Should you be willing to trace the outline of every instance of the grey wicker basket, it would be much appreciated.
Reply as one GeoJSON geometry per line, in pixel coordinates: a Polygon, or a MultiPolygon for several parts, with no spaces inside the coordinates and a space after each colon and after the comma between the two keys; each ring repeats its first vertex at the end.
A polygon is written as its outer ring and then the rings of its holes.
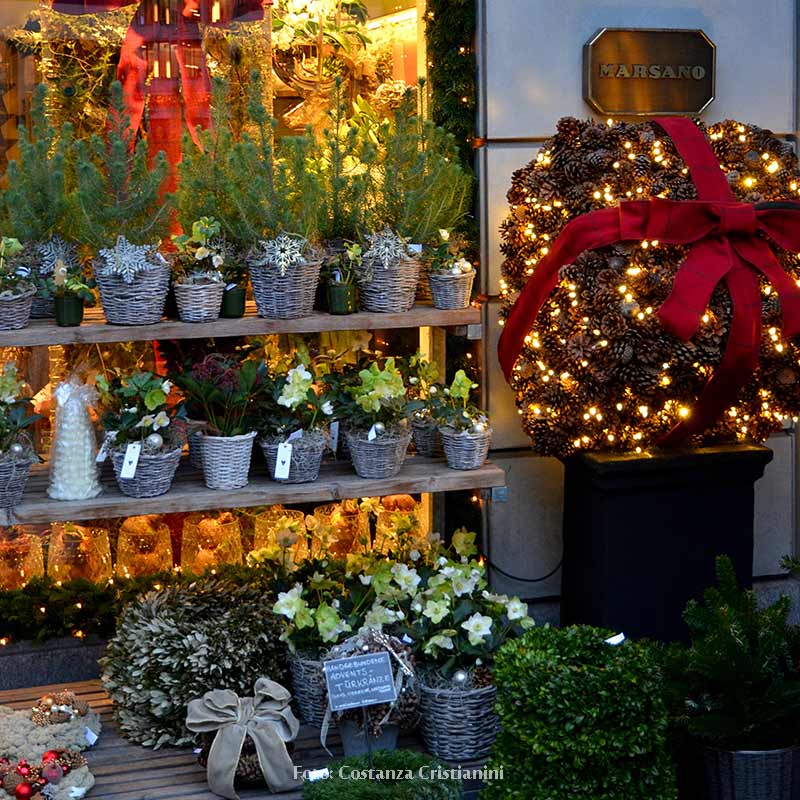
{"type": "Polygon", "coordinates": [[[412,420],[411,425],[413,435],[413,439],[417,454],[424,457],[432,458],[441,457],[443,453],[441,439],[437,425],[431,421],[412,420]]]}
{"type": "Polygon", "coordinates": [[[420,728],[427,750],[436,757],[461,763],[486,760],[499,730],[499,720],[494,710],[497,693],[496,687],[490,686],[474,689],[454,689],[433,687],[420,682],[421,712],[420,728]]]}
{"type": "Polygon", "coordinates": [[[203,465],[202,450],[202,433],[198,429],[189,433],[188,437],[188,443],[189,461],[190,465],[198,469],[202,469],[203,465]]]}
{"type": "Polygon", "coordinates": [[[146,498],[159,496],[167,493],[170,489],[181,458],[182,446],[166,452],[150,454],[143,452],[140,456],[134,478],[121,478],[120,474],[124,463],[125,449],[112,450],[111,457],[117,484],[121,492],[127,496],[137,498],[146,498]]]}
{"type": "Polygon", "coordinates": [[[203,433],[199,434],[202,454],[202,465],[205,483],[208,488],[218,490],[230,490],[242,488],[248,484],[253,445],[256,435],[255,431],[245,434],[231,437],[211,436],[203,433]]]}
{"type": "Polygon", "coordinates": [[[51,319],[55,317],[55,298],[42,298],[37,295],[33,298],[31,312],[31,319],[51,319]]]}
{"type": "Polygon", "coordinates": [[[293,686],[293,695],[297,705],[300,716],[305,723],[321,727],[326,713],[328,702],[326,685],[321,661],[308,658],[299,654],[292,654],[289,659],[289,665],[293,686]]]}
{"type": "Polygon", "coordinates": [[[793,747],[778,750],[766,751],[726,751],[709,748],[705,750],[705,762],[706,782],[710,800],[796,800],[800,795],[800,748],[793,747]]]}
{"type": "Polygon", "coordinates": [[[248,265],[255,300],[259,316],[267,318],[292,319],[308,316],[313,312],[322,259],[316,258],[290,267],[283,276],[276,266],[248,265]]]}
{"type": "Polygon", "coordinates": [[[484,463],[487,457],[492,435],[491,429],[477,433],[467,431],[459,432],[452,428],[446,427],[439,427],[444,452],[450,469],[465,470],[472,470],[479,469],[484,463]]]}
{"type": "Polygon", "coordinates": [[[414,304],[421,265],[417,259],[404,259],[386,268],[379,263],[365,261],[358,275],[359,294],[361,307],[365,310],[378,313],[405,312],[411,309],[414,304]]]}
{"type": "Polygon", "coordinates": [[[355,470],[359,477],[377,479],[395,477],[400,471],[405,460],[412,434],[409,428],[400,428],[393,430],[388,430],[372,441],[368,440],[366,431],[347,431],[346,436],[351,459],[355,470]]]}
{"type": "Polygon", "coordinates": [[[173,284],[175,296],[181,321],[189,323],[198,323],[215,321],[219,318],[224,292],[224,284],[217,282],[186,284],[173,284]]]}
{"type": "Polygon", "coordinates": [[[470,272],[456,274],[444,273],[430,273],[428,278],[435,308],[449,310],[469,307],[474,279],[476,274],[474,270],[470,272]]]}
{"type": "Polygon", "coordinates": [[[7,458],[0,461],[0,508],[12,508],[21,502],[26,484],[28,480],[31,462],[27,457],[22,459],[7,458]]]}
{"type": "Polygon", "coordinates": [[[268,467],[270,478],[276,482],[293,484],[313,482],[318,479],[327,439],[322,431],[304,431],[303,436],[292,441],[292,451],[288,478],[280,479],[274,477],[280,443],[284,441],[284,437],[269,440],[263,439],[259,441],[268,467]]]}
{"type": "Polygon", "coordinates": [[[26,327],[30,320],[33,301],[36,292],[36,288],[30,288],[19,294],[12,296],[0,296],[0,330],[17,330],[26,327]]]}
{"type": "Polygon", "coordinates": [[[162,319],[170,281],[170,268],[166,263],[138,272],[131,283],[127,283],[123,278],[115,274],[103,275],[101,269],[95,268],[95,277],[98,285],[103,312],[108,323],[115,325],[145,325],[158,323],[162,319]]]}

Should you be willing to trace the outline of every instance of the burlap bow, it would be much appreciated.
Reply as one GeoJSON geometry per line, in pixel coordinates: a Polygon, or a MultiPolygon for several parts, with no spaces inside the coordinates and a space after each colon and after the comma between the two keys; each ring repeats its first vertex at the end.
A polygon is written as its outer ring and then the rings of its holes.
{"type": "Polygon", "coordinates": [[[232,690],[214,690],[189,703],[186,724],[190,730],[200,733],[217,732],[208,757],[207,778],[210,789],[216,794],[231,800],[239,800],[234,785],[235,775],[245,737],[249,736],[255,744],[260,767],[271,792],[287,791],[298,786],[300,781],[294,777],[294,766],[285,744],[297,737],[300,725],[289,706],[291,695],[282,685],[263,677],[255,683],[254,698],[240,698],[232,690]]]}

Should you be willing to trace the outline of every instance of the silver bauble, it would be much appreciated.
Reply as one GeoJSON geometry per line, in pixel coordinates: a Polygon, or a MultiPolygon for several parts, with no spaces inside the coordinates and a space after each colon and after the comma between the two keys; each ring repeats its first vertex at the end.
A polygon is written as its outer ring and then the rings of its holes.
{"type": "Polygon", "coordinates": [[[146,446],[151,449],[156,450],[162,447],[164,442],[163,437],[157,433],[153,433],[146,437],[145,442],[146,446]]]}

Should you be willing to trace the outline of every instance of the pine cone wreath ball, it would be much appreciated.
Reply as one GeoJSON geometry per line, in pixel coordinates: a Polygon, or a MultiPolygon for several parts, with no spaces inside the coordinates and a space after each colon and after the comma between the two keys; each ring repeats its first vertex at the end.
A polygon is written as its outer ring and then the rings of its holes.
{"type": "MultiPolygon", "coordinates": [[[[723,357],[732,314],[731,300],[723,282],[715,290],[697,333],[686,343],[663,330],[656,313],[669,294],[688,248],[653,241],[625,242],[584,253],[560,270],[558,284],[540,310],[510,379],[523,424],[537,453],[565,457],[586,450],[644,452],[691,412],[691,407],[723,357]]],[[[504,317],[566,223],[584,213],[617,205],[621,201],[658,197],[682,201],[697,199],[689,171],[666,133],[652,122],[601,124],[567,117],[558,123],[556,135],[545,143],[534,160],[514,174],[508,197],[511,213],[502,225],[504,262],[501,286],[504,317]]],[[[693,439],[692,444],[708,444],[745,438],[761,441],[799,413],[800,346],[781,338],[781,306],[773,288],[761,277],[763,333],[759,364],[747,385],[716,425],[693,439]]],[[[697,123],[711,146],[738,201],[750,202],[800,199],[800,172],[793,148],[766,130],[730,120],[710,126],[697,123]]],[[[772,247],[783,269],[800,285],[800,256],[772,247]]]]}

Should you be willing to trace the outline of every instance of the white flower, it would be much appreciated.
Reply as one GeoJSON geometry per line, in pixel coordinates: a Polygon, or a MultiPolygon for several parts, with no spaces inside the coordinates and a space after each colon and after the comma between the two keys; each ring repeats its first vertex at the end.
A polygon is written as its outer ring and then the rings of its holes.
{"type": "Polygon", "coordinates": [[[169,418],[165,411],[160,411],[156,416],[154,420],[153,425],[154,430],[158,430],[169,426],[170,422],[169,418]]]}
{"type": "Polygon", "coordinates": [[[462,575],[457,575],[452,580],[452,585],[455,596],[461,596],[471,594],[476,587],[478,579],[474,577],[466,578],[462,575]]]}
{"type": "Polygon", "coordinates": [[[506,605],[509,601],[509,597],[504,594],[501,595],[492,593],[487,590],[483,590],[482,597],[486,600],[493,603],[506,605]]]}
{"type": "MultiPolygon", "coordinates": [[[[429,390],[430,395],[434,395],[438,393],[438,390],[436,386],[431,386],[429,390]]],[[[447,393],[448,389],[445,389],[445,393],[447,393]]]]}
{"type": "Polygon", "coordinates": [[[448,561],[446,557],[442,556],[440,556],[437,561],[437,564],[441,567],[447,565],[448,561]]]}
{"type": "Polygon", "coordinates": [[[412,607],[415,612],[418,613],[422,612],[423,607],[421,603],[417,602],[415,603],[414,603],[412,607]]]}
{"type": "Polygon", "coordinates": [[[224,261],[224,257],[219,254],[215,254],[212,258],[212,263],[215,268],[219,269],[223,265],[224,261]]]}
{"type": "Polygon", "coordinates": [[[417,573],[416,569],[410,568],[404,564],[394,564],[391,570],[394,579],[400,588],[409,593],[414,592],[421,581],[421,577],[417,573]]]}
{"type": "Polygon", "coordinates": [[[409,383],[412,385],[416,385],[419,381],[420,380],[416,377],[413,377],[413,376],[409,378],[409,383]]]}
{"type": "Polygon", "coordinates": [[[199,246],[195,252],[195,259],[199,261],[205,259],[210,255],[210,251],[204,246],[199,246]]]}
{"type": "Polygon", "coordinates": [[[139,428],[148,427],[152,427],[154,423],[155,419],[152,415],[144,415],[135,427],[139,428]]]}
{"type": "Polygon", "coordinates": [[[332,401],[327,401],[320,407],[323,413],[328,416],[332,415],[334,411],[334,407],[332,401]]]}
{"type": "Polygon", "coordinates": [[[443,229],[439,229],[439,234],[442,241],[445,242],[449,241],[450,237],[450,231],[447,229],[441,228],[443,229]]]}
{"type": "Polygon", "coordinates": [[[460,626],[467,631],[470,644],[477,646],[481,644],[484,638],[491,634],[492,624],[492,619],[479,613],[475,613],[460,626]]]}
{"type": "Polygon", "coordinates": [[[284,616],[291,620],[294,619],[295,615],[302,600],[302,585],[298,583],[290,591],[279,593],[278,600],[275,604],[273,609],[276,614],[284,616]]]}
{"type": "Polygon", "coordinates": [[[528,616],[528,608],[527,604],[522,602],[517,598],[513,598],[508,602],[507,609],[507,614],[509,621],[519,620],[528,616]]]}
{"type": "Polygon", "coordinates": [[[454,646],[452,638],[443,634],[437,634],[428,641],[424,647],[425,654],[431,655],[436,649],[453,650],[454,646]]]}
{"type": "Polygon", "coordinates": [[[417,550],[415,549],[410,552],[410,556],[411,560],[415,562],[418,561],[421,556],[421,553],[417,550]]]}
{"type": "Polygon", "coordinates": [[[164,380],[162,383],[161,389],[164,394],[168,395],[173,387],[173,383],[169,380],[164,380]]]}
{"type": "Polygon", "coordinates": [[[368,575],[360,574],[358,577],[363,586],[367,586],[371,584],[372,580],[372,576],[368,575]]]}

